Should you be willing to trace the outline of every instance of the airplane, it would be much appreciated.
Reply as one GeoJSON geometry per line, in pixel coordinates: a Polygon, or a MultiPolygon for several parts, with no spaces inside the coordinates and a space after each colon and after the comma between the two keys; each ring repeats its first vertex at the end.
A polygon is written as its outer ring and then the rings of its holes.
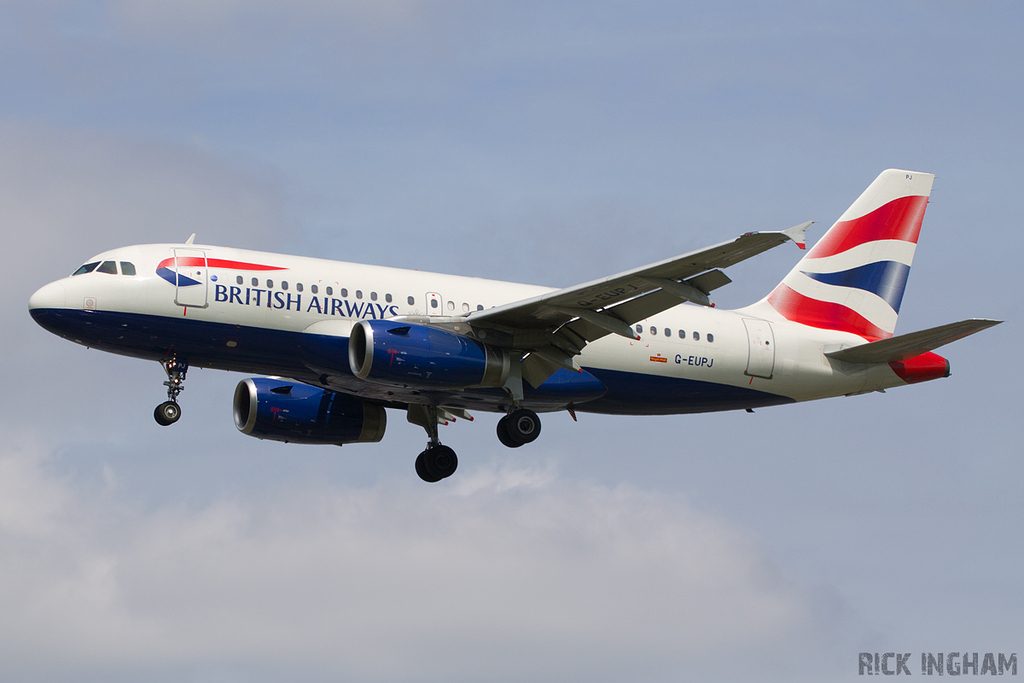
{"type": "Polygon", "coordinates": [[[564,289],[196,244],[192,235],[185,243],[130,246],[101,253],[64,278],[41,287],[29,300],[30,315],[46,330],[89,348],[160,362],[167,375],[167,399],[153,411],[159,425],[173,425],[182,414],[177,400],[190,367],[207,367],[259,375],[240,381],[233,396],[235,426],[246,435],[283,442],[338,445],[381,441],[387,425],[387,409],[404,411],[408,421],[425,429],[429,442],[414,464],[421,479],[435,483],[454,474],[459,458],[439,440],[439,426],[477,411],[500,413],[496,429],[499,442],[513,449],[535,441],[542,429],[538,413],[561,411],[633,415],[675,414],[757,408],[837,396],[867,393],[950,376],[950,363],[932,350],[1002,322],[988,319],[970,319],[898,336],[894,332],[934,175],[891,168],[881,173],[768,296],[744,308],[720,311],[710,300],[711,293],[732,280],[721,270],[791,240],[804,250],[807,222],[784,231],[750,232],[711,247],[564,289]]]}

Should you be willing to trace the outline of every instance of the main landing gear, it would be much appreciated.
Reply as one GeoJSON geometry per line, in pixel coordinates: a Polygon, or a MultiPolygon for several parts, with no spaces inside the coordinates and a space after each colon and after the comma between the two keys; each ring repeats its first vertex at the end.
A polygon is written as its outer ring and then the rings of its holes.
{"type": "Polygon", "coordinates": [[[168,400],[158,405],[154,411],[154,417],[157,423],[164,427],[177,422],[181,415],[181,409],[177,402],[177,396],[185,389],[183,385],[189,364],[185,361],[172,357],[169,359],[160,361],[169,379],[163,383],[167,388],[168,400]]]}
{"type": "Polygon", "coordinates": [[[420,453],[415,462],[415,469],[420,478],[429,483],[435,483],[452,475],[457,470],[458,460],[454,450],[441,444],[438,437],[438,415],[437,408],[433,406],[426,406],[425,409],[427,414],[424,427],[427,431],[430,440],[426,449],[420,453]]]}
{"type": "Polygon", "coordinates": [[[511,448],[516,448],[533,441],[539,436],[541,429],[541,423],[538,415],[529,409],[517,408],[499,420],[496,431],[499,441],[504,445],[511,448]]]}
{"type": "MultiPolygon", "coordinates": [[[[438,420],[439,410],[436,406],[410,405],[408,409],[408,418],[410,422],[420,425],[427,431],[429,442],[426,449],[416,458],[415,469],[420,478],[429,483],[434,483],[451,476],[457,469],[458,459],[453,449],[440,443],[438,436],[438,420]]],[[[497,434],[502,444],[511,448],[518,447],[536,440],[541,430],[541,421],[534,411],[523,408],[516,408],[498,421],[497,434]]]]}

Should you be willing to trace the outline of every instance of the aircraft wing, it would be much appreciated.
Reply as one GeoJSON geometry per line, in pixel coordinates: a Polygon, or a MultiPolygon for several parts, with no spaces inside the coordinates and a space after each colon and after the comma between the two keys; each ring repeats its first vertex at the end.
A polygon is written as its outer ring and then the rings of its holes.
{"type": "Polygon", "coordinates": [[[470,314],[467,321],[476,330],[487,330],[491,342],[528,353],[523,365],[524,378],[536,386],[560,367],[578,369],[572,359],[588,343],[612,333],[632,339],[638,338],[631,326],[638,321],[688,301],[709,306],[708,293],[732,281],[719,269],[736,264],[790,240],[804,248],[804,235],[811,221],[784,231],[746,233],[728,242],[607,277],[517,302],[470,314]]]}

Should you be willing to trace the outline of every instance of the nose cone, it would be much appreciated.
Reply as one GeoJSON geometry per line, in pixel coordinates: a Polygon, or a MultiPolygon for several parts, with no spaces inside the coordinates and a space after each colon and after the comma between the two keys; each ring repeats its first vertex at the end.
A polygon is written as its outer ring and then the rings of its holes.
{"type": "Polygon", "coordinates": [[[66,303],[66,291],[63,285],[58,282],[53,282],[42,287],[31,296],[29,302],[29,310],[33,313],[46,309],[61,309],[65,307],[66,303]]]}

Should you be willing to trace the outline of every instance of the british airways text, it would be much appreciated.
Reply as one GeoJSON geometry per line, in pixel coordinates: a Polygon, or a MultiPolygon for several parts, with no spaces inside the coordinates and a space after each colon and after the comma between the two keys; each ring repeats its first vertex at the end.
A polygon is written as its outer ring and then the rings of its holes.
{"type": "Polygon", "coordinates": [[[255,288],[232,286],[217,284],[214,289],[216,302],[250,306],[264,306],[271,309],[288,310],[334,316],[364,319],[382,319],[398,315],[398,307],[394,305],[384,305],[371,302],[358,302],[354,304],[346,299],[312,296],[307,297],[305,309],[303,309],[303,294],[255,288]]]}

